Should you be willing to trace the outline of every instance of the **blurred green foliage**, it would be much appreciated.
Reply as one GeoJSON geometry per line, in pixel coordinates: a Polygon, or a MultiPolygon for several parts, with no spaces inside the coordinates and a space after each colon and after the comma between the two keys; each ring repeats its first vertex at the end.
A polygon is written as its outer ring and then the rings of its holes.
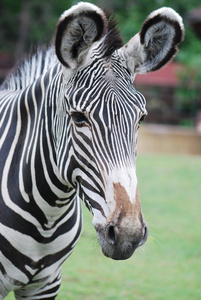
{"type": "Polygon", "coordinates": [[[61,0],[57,1],[53,0],[46,1],[36,0],[17,0],[19,1],[11,0],[2,0],[1,4],[0,17],[0,51],[9,52],[15,56],[15,52],[17,44],[23,39],[23,50],[28,52],[31,46],[37,43],[44,44],[48,44],[51,40],[54,33],[55,27],[58,19],[62,12],[71,6],[72,2],[71,0],[61,0]]]}

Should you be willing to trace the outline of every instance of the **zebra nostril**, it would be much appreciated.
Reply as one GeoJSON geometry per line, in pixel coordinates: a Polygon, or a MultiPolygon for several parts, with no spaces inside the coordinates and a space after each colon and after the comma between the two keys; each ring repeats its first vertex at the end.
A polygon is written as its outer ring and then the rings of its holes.
{"type": "Polygon", "coordinates": [[[149,226],[145,225],[144,230],[144,234],[142,239],[139,244],[139,246],[142,246],[146,241],[148,237],[148,227],[149,226]]]}
{"type": "Polygon", "coordinates": [[[116,235],[114,226],[111,224],[109,224],[106,228],[106,238],[109,244],[114,245],[116,244],[116,235]]]}
{"type": "Polygon", "coordinates": [[[144,229],[144,234],[143,239],[146,240],[148,236],[148,226],[146,225],[144,229]]]}

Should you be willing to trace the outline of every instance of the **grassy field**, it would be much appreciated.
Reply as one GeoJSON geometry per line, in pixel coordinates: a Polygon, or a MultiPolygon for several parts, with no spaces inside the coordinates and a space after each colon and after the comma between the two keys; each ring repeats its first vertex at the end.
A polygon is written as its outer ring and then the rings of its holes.
{"type": "MultiPolygon", "coordinates": [[[[58,300],[118,300],[122,299],[147,300],[194,300],[201,299],[201,157],[159,156],[139,156],[137,160],[137,171],[144,216],[149,225],[150,236],[147,243],[141,248],[137,250],[133,257],[126,261],[113,261],[103,256],[96,238],[96,234],[91,223],[92,218],[89,212],[84,208],[84,229],[83,234],[73,253],[63,267],[63,280],[58,300]]],[[[5,300],[15,299],[11,293],[5,300]]]]}

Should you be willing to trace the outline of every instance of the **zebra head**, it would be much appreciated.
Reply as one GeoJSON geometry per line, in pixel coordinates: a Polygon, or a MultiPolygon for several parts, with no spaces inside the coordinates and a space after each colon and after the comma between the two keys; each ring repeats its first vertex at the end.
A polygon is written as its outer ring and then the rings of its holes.
{"type": "Polygon", "coordinates": [[[144,97],[132,85],[136,73],[144,73],[158,69],[167,63],[177,52],[177,46],[183,37],[183,25],[181,17],[173,10],[169,8],[162,8],[153,12],[145,21],[140,31],[124,46],[113,20],[109,21],[101,9],[92,4],[86,3],[80,3],[63,13],[58,23],[55,39],[56,54],[62,66],[63,77],[62,90],[58,100],[57,124],[60,130],[55,137],[58,165],[61,175],[72,189],[76,192],[93,214],[93,224],[97,232],[102,251],[105,255],[114,259],[128,259],[137,247],[145,243],[148,233],[147,225],[142,215],[140,197],[136,173],[136,149],[137,133],[140,121],[146,114],[144,97]]]}

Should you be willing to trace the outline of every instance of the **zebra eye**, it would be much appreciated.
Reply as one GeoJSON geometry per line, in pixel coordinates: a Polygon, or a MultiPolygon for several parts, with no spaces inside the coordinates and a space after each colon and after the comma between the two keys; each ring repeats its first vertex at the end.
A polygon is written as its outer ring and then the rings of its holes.
{"type": "Polygon", "coordinates": [[[80,127],[84,126],[89,125],[89,121],[88,120],[84,114],[79,112],[73,112],[71,115],[72,118],[75,124],[79,127],[80,127]]]}
{"type": "Polygon", "coordinates": [[[141,128],[140,127],[141,122],[143,122],[145,118],[146,115],[145,114],[143,115],[142,116],[139,121],[138,124],[138,125],[137,129],[141,128]]]}
{"type": "Polygon", "coordinates": [[[143,117],[140,118],[139,124],[145,120],[145,116],[147,116],[145,114],[141,116],[143,117]]]}

